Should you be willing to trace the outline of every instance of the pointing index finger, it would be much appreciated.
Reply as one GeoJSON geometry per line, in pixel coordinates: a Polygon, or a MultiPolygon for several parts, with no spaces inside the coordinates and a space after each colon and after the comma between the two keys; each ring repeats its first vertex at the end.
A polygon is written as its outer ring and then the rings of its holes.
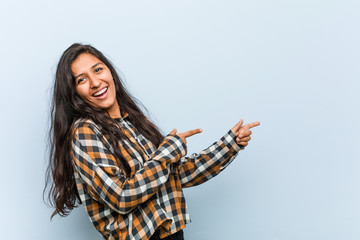
{"type": "Polygon", "coordinates": [[[190,137],[191,136],[202,132],[202,129],[198,128],[199,129],[188,130],[190,131],[184,132],[185,137],[190,137]]]}
{"type": "Polygon", "coordinates": [[[249,129],[260,125],[260,122],[258,121],[256,122],[250,123],[243,126],[245,128],[249,129]]]}

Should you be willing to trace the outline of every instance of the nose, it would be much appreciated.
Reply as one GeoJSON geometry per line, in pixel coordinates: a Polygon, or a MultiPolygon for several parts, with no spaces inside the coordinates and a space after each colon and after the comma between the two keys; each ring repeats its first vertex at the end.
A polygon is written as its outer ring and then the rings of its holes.
{"type": "Polygon", "coordinates": [[[100,86],[101,82],[101,80],[100,80],[95,76],[91,76],[93,77],[89,77],[90,83],[90,87],[93,88],[98,88],[100,86]]]}

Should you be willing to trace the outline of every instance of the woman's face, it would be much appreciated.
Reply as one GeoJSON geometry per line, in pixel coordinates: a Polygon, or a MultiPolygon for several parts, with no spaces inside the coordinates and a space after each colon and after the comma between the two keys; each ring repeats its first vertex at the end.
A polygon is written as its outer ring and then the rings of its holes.
{"type": "Polygon", "coordinates": [[[76,91],[79,96],[90,105],[107,110],[111,117],[120,117],[120,112],[117,100],[116,99],[116,91],[112,75],[109,68],[105,64],[92,54],[87,53],[83,53],[78,56],[71,65],[71,69],[73,73],[75,80],[76,91]]]}

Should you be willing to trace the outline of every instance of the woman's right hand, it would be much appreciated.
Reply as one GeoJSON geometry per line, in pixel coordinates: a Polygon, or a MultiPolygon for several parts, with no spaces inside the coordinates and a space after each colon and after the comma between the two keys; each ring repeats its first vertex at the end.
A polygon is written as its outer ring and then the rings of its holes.
{"type": "Polygon", "coordinates": [[[175,128],[168,134],[173,135],[177,135],[184,141],[185,145],[187,144],[186,139],[186,138],[202,132],[202,129],[198,128],[199,129],[194,129],[186,132],[177,134],[177,130],[175,128]]]}

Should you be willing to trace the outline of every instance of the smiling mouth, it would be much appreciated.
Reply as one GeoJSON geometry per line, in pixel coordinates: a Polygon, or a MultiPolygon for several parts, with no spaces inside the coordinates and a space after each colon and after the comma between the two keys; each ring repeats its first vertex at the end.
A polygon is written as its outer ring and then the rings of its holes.
{"type": "Polygon", "coordinates": [[[109,87],[106,87],[93,94],[93,97],[101,97],[102,96],[107,92],[108,88],[109,87]]]}

